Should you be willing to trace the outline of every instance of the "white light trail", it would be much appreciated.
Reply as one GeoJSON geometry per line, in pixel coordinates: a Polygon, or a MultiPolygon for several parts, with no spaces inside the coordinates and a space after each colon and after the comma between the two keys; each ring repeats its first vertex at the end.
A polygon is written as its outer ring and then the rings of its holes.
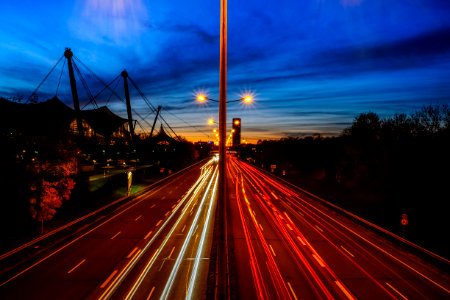
{"type": "MultiPolygon", "coordinates": [[[[205,177],[199,177],[189,190],[181,200],[176,207],[173,212],[166,220],[158,229],[153,236],[138,255],[133,258],[133,260],[128,263],[126,268],[124,268],[108,287],[99,299],[107,299],[111,298],[116,289],[118,288],[130,271],[148,249],[157,239],[163,230],[183,204],[188,199],[191,194],[193,195],[186,205],[187,206],[192,202],[192,198],[195,198],[195,195],[199,193],[200,188],[205,180],[205,177]]],[[[165,239],[162,244],[153,256],[148,263],[146,267],[127,295],[126,299],[131,299],[139,286],[142,282],[145,276],[149,271],[153,265],[157,256],[158,256],[167,242],[169,237],[173,232],[180,221],[180,219],[178,219],[174,226],[165,239]]]]}
{"type": "Polygon", "coordinates": [[[192,298],[197,276],[199,264],[201,259],[201,255],[203,251],[204,244],[208,229],[210,228],[211,217],[212,213],[212,208],[215,203],[218,180],[217,174],[215,181],[212,194],[210,200],[207,215],[205,225],[204,223],[199,245],[197,249],[194,266],[191,274],[188,291],[186,299],[190,299],[192,298]]]}
{"type": "MultiPolygon", "coordinates": [[[[188,201],[181,212],[181,214],[152,257],[148,262],[146,266],[124,299],[132,299],[147,275],[152,268],[157,258],[161,253],[170,239],[173,237],[175,231],[190,207],[195,204],[197,196],[205,185],[207,180],[213,172],[212,163],[208,162],[204,167],[204,171],[197,181],[178,203],[177,207],[173,211],[173,212],[166,221],[158,230],[149,242],[143,249],[140,254],[143,254],[157,238],[163,229],[174,216],[175,214],[186,201],[188,201]]],[[[107,298],[111,297],[113,292],[124,278],[128,272],[128,270],[115,284],[113,289],[108,293],[107,298]]]]}
{"type": "MultiPolygon", "coordinates": [[[[179,271],[180,265],[185,255],[187,248],[196,229],[198,225],[198,221],[202,211],[200,208],[205,204],[208,194],[211,188],[212,183],[217,181],[217,168],[216,168],[212,177],[208,184],[194,218],[182,247],[174,265],[165,287],[161,296],[160,299],[168,299],[171,290],[176,277],[179,271]],[[213,179],[216,178],[216,180],[213,179]]],[[[196,274],[191,275],[191,277],[188,292],[192,293],[194,283],[191,281],[193,280],[192,276],[194,275],[194,281],[196,274]]],[[[202,250],[199,245],[197,252],[202,250]]],[[[196,262],[198,266],[199,259],[197,259],[196,262]]],[[[216,185],[213,186],[216,187],[216,185]]]]}

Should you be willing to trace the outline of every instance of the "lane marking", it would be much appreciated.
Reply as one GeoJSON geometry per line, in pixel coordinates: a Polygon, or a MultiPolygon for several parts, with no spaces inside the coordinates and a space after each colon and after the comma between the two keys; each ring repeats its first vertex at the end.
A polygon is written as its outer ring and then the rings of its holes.
{"type": "Polygon", "coordinates": [[[292,294],[295,300],[299,300],[298,299],[295,292],[294,291],[290,283],[291,282],[287,282],[287,283],[292,294]]]}
{"type": "Polygon", "coordinates": [[[117,269],[113,271],[110,275],[104,282],[100,287],[101,289],[102,287],[102,289],[106,287],[107,285],[115,275],[118,271],[117,269]]]}
{"type": "Polygon", "coordinates": [[[135,252],[139,250],[138,246],[137,248],[136,246],[129,254],[127,257],[127,259],[128,259],[133,256],[135,252]]]}
{"type": "Polygon", "coordinates": [[[312,255],[320,265],[321,267],[325,267],[325,266],[321,258],[320,259],[317,255],[313,254],[312,255]]]}
{"type": "Polygon", "coordinates": [[[306,244],[304,240],[299,236],[297,236],[297,238],[302,244],[302,245],[306,246],[306,244]]]}
{"type": "Polygon", "coordinates": [[[292,226],[288,223],[286,223],[287,226],[289,230],[293,231],[294,230],[292,226]]]}
{"type": "Polygon", "coordinates": [[[156,205],[157,204],[153,204],[150,208],[154,208],[156,205]]]}
{"type": "Polygon", "coordinates": [[[112,240],[116,238],[117,236],[121,234],[121,231],[118,232],[113,236],[110,238],[112,240]]]}
{"type": "Polygon", "coordinates": [[[172,211],[168,211],[165,215],[166,218],[171,212],[172,211]]]}
{"type": "Polygon", "coordinates": [[[399,295],[399,296],[406,300],[409,298],[406,297],[402,294],[400,292],[387,282],[384,283],[399,295]]]}
{"type": "Polygon", "coordinates": [[[319,226],[315,225],[315,226],[320,232],[324,232],[319,226]]]}
{"type": "Polygon", "coordinates": [[[259,226],[262,232],[263,231],[264,231],[262,226],[259,222],[259,226]]]}
{"type": "Polygon", "coordinates": [[[293,224],[293,222],[289,216],[288,215],[286,211],[284,211],[284,214],[291,224],[292,222],[293,224]]]}
{"type": "Polygon", "coordinates": [[[336,284],[347,297],[349,299],[355,300],[357,299],[353,297],[347,290],[339,281],[335,281],[336,284]]]}
{"type": "Polygon", "coordinates": [[[184,231],[186,227],[186,225],[184,225],[181,232],[184,233],[184,231]]]}
{"type": "Polygon", "coordinates": [[[272,252],[274,257],[276,257],[276,254],[271,244],[269,244],[269,246],[272,252]]]}
{"type": "Polygon", "coordinates": [[[135,217],[135,221],[139,220],[142,216],[143,215],[139,215],[136,219],[135,217]]]}
{"type": "Polygon", "coordinates": [[[163,200],[167,199],[166,198],[166,196],[164,196],[160,199],[163,200]]]}
{"type": "Polygon", "coordinates": [[[166,259],[171,259],[171,255],[172,255],[175,249],[175,246],[174,246],[171,251],[169,255],[166,259]]]}
{"type": "Polygon", "coordinates": [[[70,270],[67,272],[69,274],[79,267],[81,265],[87,260],[85,259],[84,259],[80,262],[70,270]]]}
{"type": "Polygon", "coordinates": [[[144,238],[144,240],[148,239],[151,235],[153,232],[151,229],[144,238]]]}
{"type": "Polygon", "coordinates": [[[148,300],[152,297],[152,295],[155,289],[155,286],[153,286],[147,298],[145,299],[148,300]]]}
{"type": "Polygon", "coordinates": [[[270,192],[275,199],[278,200],[280,199],[271,191],[270,192]]]}
{"type": "Polygon", "coordinates": [[[341,245],[340,247],[352,257],[355,257],[353,254],[341,245]]]}
{"type": "Polygon", "coordinates": [[[164,221],[160,220],[159,220],[156,225],[157,226],[158,226],[164,221]]]}

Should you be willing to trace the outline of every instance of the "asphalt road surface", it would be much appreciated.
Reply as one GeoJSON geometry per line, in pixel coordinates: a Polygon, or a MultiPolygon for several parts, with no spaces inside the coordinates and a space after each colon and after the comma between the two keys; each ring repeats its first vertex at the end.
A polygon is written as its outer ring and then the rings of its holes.
{"type": "Polygon", "coordinates": [[[229,191],[228,210],[228,235],[233,255],[230,259],[230,263],[235,269],[230,278],[230,294],[232,298],[243,299],[435,299],[450,299],[450,283],[448,273],[408,251],[398,244],[383,237],[372,230],[358,223],[299,190],[250,165],[231,157],[228,161],[228,187],[229,191]]]}
{"type": "MultiPolygon", "coordinates": [[[[218,245],[214,230],[217,201],[218,177],[217,156],[205,163],[193,166],[170,177],[150,190],[103,213],[96,214],[81,226],[75,226],[72,233],[62,242],[48,248],[11,271],[0,281],[0,299],[201,299],[216,298],[209,292],[215,275],[214,267],[219,259],[224,259],[226,267],[225,286],[227,299],[450,299],[449,261],[444,258],[430,260],[426,250],[414,248],[401,238],[385,234],[381,229],[271,175],[233,157],[227,159],[227,195],[224,205],[225,250],[224,257],[211,257],[213,245],[218,245]]],[[[30,244],[13,255],[33,252],[35,244],[30,244]]],[[[9,258],[2,255],[3,267],[9,258]]]]}
{"type": "Polygon", "coordinates": [[[0,299],[146,299],[159,297],[176,299],[191,298],[203,298],[205,294],[212,236],[213,218],[215,206],[215,192],[217,188],[217,159],[211,159],[208,163],[194,167],[189,170],[173,176],[163,184],[121,206],[111,213],[101,216],[93,222],[82,227],[74,237],[31,262],[0,283],[0,299]]]}

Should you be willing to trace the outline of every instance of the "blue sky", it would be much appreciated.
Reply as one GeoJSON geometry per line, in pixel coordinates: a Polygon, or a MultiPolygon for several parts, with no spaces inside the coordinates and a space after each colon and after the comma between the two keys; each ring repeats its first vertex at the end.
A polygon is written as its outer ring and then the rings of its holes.
{"type": "MultiPolygon", "coordinates": [[[[248,108],[239,103],[228,103],[228,119],[239,116],[242,120],[242,137],[248,141],[315,134],[339,135],[359,113],[373,111],[386,118],[396,113],[412,113],[425,105],[450,104],[450,2],[446,0],[281,0],[228,0],[228,100],[238,99],[243,92],[253,92],[256,102],[248,108]]],[[[217,103],[200,106],[194,100],[195,91],[206,90],[211,98],[218,99],[219,65],[219,31],[220,1],[202,0],[163,0],[149,1],[117,0],[2,1],[0,8],[1,27],[0,36],[0,96],[9,97],[20,95],[28,99],[63,54],[66,47],[71,48],[76,58],[75,62],[84,76],[91,93],[95,95],[104,88],[91,72],[109,84],[124,68],[153,106],[162,105],[162,115],[176,133],[192,141],[213,139],[212,127],[206,123],[209,117],[217,118],[217,103]]],[[[63,58],[38,91],[39,100],[43,101],[56,94],[72,107],[66,66],[63,58]]],[[[147,130],[154,117],[144,99],[132,88],[132,106],[139,124],[137,130],[147,130]]],[[[98,105],[106,105],[115,113],[126,117],[125,104],[106,90],[95,99],[98,105]]],[[[82,107],[94,109],[81,82],[76,79],[82,107]]],[[[119,95],[123,95],[122,82],[112,87],[119,95]]]]}

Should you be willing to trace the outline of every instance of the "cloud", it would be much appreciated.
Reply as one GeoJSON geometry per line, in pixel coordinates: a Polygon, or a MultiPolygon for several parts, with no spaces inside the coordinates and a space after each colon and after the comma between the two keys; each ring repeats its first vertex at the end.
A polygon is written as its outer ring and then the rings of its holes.
{"type": "Polygon", "coordinates": [[[324,67],[331,71],[345,72],[345,70],[352,71],[375,70],[386,70],[408,68],[414,68],[437,63],[445,55],[450,62],[450,27],[446,27],[441,29],[414,36],[406,39],[367,46],[363,45],[349,47],[333,50],[327,50],[316,55],[315,60],[324,67]]]}
{"type": "Polygon", "coordinates": [[[159,30],[171,34],[175,34],[182,36],[190,35],[188,36],[193,37],[201,43],[212,44],[217,43],[219,39],[219,34],[214,34],[209,32],[199,25],[194,23],[190,23],[182,24],[175,23],[169,24],[165,23],[157,27],[152,25],[151,28],[159,30]]]}

